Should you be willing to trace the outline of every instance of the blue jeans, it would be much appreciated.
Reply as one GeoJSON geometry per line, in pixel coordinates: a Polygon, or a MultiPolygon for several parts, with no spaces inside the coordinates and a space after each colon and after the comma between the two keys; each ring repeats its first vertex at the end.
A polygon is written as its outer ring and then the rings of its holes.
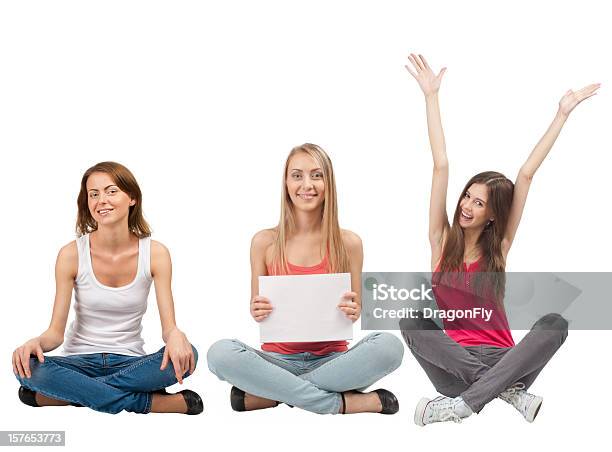
{"type": "Polygon", "coordinates": [[[371,333],[346,352],[336,352],[321,356],[314,355],[310,353],[284,354],[256,350],[237,340],[221,340],[213,344],[208,351],[207,359],[209,368],[218,378],[227,382],[250,394],[296,406],[309,411],[322,414],[336,414],[340,412],[341,404],[341,392],[364,389],[399,367],[403,358],[404,348],[400,340],[391,333],[371,333]]]}
{"type": "MultiPolygon", "coordinates": [[[[123,410],[138,413],[147,413],[151,410],[152,392],[162,389],[177,383],[174,368],[170,360],[164,371],[159,370],[166,347],[162,347],[158,352],[143,356],[129,356],[109,353],[81,354],[66,356],[45,356],[44,363],[40,363],[36,357],[30,357],[31,378],[22,378],[16,375],[21,385],[46,396],[86,406],[97,411],[115,414],[123,410]]],[[[196,349],[192,346],[196,362],[198,355],[196,349]]],[[[188,370],[182,378],[189,376],[188,370]]]]}

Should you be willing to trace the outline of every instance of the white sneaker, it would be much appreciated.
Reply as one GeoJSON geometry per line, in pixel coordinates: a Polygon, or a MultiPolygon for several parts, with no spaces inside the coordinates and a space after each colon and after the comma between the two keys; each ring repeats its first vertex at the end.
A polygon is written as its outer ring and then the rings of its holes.
{"type": "Polygon", "coordinates": [[[521,382],[518,382],[513,385],[500,394],[499,398],[515,407],[523,416],[528,422],[533,422],[538,413],[543,401],[542,397],[531,394],[524,390],[525,385],[521,382]]]}
{"type": "Polygon", "coordinates": [[[465,403],[461,397],[452,398],[441,396],[432,400],[425,398],[421,399],[416,408],[414,416],[414,421],[417,425],[422,426],[436,422],[452,421],[457,423],[461,422],[462,418],[465,418],[472,414],[472,410],[465,403]]]}

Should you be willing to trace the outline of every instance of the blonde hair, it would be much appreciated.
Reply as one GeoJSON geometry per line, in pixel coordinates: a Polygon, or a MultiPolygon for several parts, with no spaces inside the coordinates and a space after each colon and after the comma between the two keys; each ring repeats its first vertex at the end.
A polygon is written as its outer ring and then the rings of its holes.
{"type": "Polygon", "coordinates": [[[330,158],[321,147],[310,143],[305,143],[292,149],[287,157],[283,174],[280,220],[276,229],[276,235],[272,260],[272,267],[277,271],[284,271],[288,273],[288,263],[285,251],[287,239],[295,232],[295,221],[294,206],[287,189],[286,183],[289,161],[296,154],[302,152],[313,158],[322,169],[325,188],[325,197],[322,212],[322,234],[331,273],[350,272],[349,257],[342,238],[338,220],[337,197],[333,168],[330,158]]]}

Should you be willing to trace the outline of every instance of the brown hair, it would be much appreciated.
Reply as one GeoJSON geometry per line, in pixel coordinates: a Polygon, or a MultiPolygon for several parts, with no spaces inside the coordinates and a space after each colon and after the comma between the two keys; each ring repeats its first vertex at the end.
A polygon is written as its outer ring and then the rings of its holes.
{"type": "Polygon", "coordinates": [[[485,184],[488,190],[488,199],[487,203],[494,221],[487,223],[477,241],[481,256],[479,268],[479,272],[486,272],[486,275],[480,276],[480,286],[494,288],[495,299],[499,302],[503,301],[505,285],[505,263],[502,251],[501,245],[506,229],[513,197],[514,184],[501,173],[492,171],[488,171],[477,174],[468,181],[457,203],[452,224],[445,243],[439,268],[439,272],[456,272],[462,270],[464,251],[464,234],[459,222],[461,211],[460,204],[462,199],[472,184],[485,184]]]}
{"type": "Polygon", "coordinates": [[[108,161],[98,163],[86,170],[82,177],[80,190],[77,201],[78,210],[76,226],[76,231],[79,236],[95,231],[98,227],[97,223],[91,215],[88,205],[88,196],[86,184],[90,175],[96,172],[106,173],[111,177],[116,185],[132,199],[135,200],[135,205],[129,207],[128,226],[129,230],[139,238],[147,237],[151,235],[151,231],[150,227],[143,216],[142,207],[142,194],[139,186],[133,174],[124,166],[115,162],[108,161]]]}
{"type": "Polygon", "coordinates": [[[277,233],[273,253],[272,268],[289,273],[285,251],[287,238],[295,231],[295,223],[294,206],[287,189],[286,181],[289,162],[294,155],[300,152],[306,153],[315,160],[322,169],[325,188],[325,197],[321,216],[323,241],[326,251],[329,255],[328,259],[331,273],[348,272],[350,268],[348,254],[343,242],[339,225],[338,216],[336,188],[333,168],[330,158],[321,147],[310,143],[305,143],[292,149],[287,157],[283,173],[281,205],[281,213],[278,225],[275,229],[277,233]]]}

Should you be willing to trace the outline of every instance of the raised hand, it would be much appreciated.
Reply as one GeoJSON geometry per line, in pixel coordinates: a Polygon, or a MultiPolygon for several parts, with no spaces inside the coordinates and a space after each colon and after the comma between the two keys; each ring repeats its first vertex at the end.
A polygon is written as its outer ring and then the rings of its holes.
{"type": "Polygon", "coordinates": [[[559,135],[571,111],[582,101],[596,94],[601,84],[589,85],[577,91],[568,90],[559,102],[559,108],[553,120],[544,134],[538,142],[521,168],[516,180],[513,193],[513,198],[504,236],[502,240],[502,253],[505,259],[514,239],[517,230],[520,223],[533,177],[540,166],[547,156],[559,135]]]}
{"type": "Polygon", "coordinates": [[[569,90],[566,92],[559,102],[559,112],[567,117],[571,112],[579,103],[588,98],[596,94],[600,86],[599,82],[594,84],[591,84],[577,91],[569,90]]]}
{"type": "Polygon", "coordinates": [[[405,67],[412,76],[416,79],[424,94],[426,96],[437,93],[440,87],[441,81],[446,69],[444,66],[436,76],[422,55],[409,54],[411,55],[407,58],[411,61],[412,69],[410,65],[405,65],[405,67]]]}

